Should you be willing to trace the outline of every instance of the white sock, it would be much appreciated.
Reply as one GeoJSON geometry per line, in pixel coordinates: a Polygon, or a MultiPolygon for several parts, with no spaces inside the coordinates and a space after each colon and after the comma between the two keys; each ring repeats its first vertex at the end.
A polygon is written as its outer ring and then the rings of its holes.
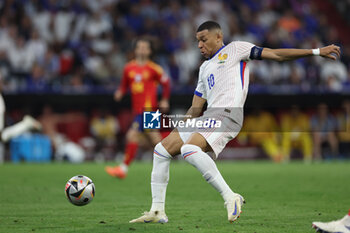
{"type": "Polygon", "coordinates": [[[201,150],[201,148],[195,145],[188,144],[184,144],[181,148],[181,153],[185,160],[191,164],[200,171],[206,181],[214,187],[221,195],[225,201],[228,201],[229,199],[234,193],[227,184],[220,173],[215,163],[209,155],[201,150]]]}
{"type": "Polygon", "coordinates": [[[12,138],[18,136],[31,129],[32,128],[32,124],[24,119],[23,120],[11,126],[5,128],[2,132],[1,136],[3,141],[6,142],[12,138]]]}
{"type": "Polygon", "coordinates": [[[124,164],[126,163],[122,163],[121,162],[120,167],[126,174],[128,171],[128,165],[124,164]]]}
{"type": "Polygon", "coordinates": [[[172,157],[162,145],[160,142],[155,147],[153,155],[153,167],[151,177],[152,204],[151,211],[165,211],[165,204],[166,190],[169,179],[169,167],[172,157]]]}

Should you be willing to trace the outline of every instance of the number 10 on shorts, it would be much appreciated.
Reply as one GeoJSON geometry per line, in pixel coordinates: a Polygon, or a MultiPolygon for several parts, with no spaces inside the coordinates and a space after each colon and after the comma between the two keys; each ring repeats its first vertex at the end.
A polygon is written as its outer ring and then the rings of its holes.
{"type": "Polygon", "coordinates": [[[208,82],[209,89],[213,89],[211,88],[213,87],[215,83],[214,76],[215,75],[211,74],[210,75],[207,80],[208,82]]]}

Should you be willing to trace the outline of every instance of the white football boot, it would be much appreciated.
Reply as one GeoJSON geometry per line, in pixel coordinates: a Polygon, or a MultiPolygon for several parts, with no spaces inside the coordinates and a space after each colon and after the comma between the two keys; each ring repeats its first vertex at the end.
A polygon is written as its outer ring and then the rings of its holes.
{"type": "Polygon", "coordinates": [[[142,216],[138,218],[134,219],[128,222],[131,223],[166,223],[168,222],[168,218],[165,213],[164,211],[151,211],[149,212],[144,212],[142,216]]]}
{"type": "Polygon", "coordinates": [[[336,221],[326,222],[314,222],[312,223],[312,227],[316,229],[316,232],[331,233],[350,233],[350,217],[348,214],[341,219],[336,221]]]}
{"type": "Polygon", "coordinates": [[[232,199],[226,202],[225,201],[225,206],[227,209],[228,217],[228,221],[232,223],[233,222],[237,220],[242,212],[242,206],[245,202],[244,198],[239,194],[237,194],[235,193],[232,197],[232,199]]]}

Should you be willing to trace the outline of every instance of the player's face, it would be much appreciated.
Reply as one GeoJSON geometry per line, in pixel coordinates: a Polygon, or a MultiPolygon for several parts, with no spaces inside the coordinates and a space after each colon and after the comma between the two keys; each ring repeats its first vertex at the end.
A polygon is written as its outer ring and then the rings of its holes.
{"type": "Polygon", "coordinates": [[[149,58],[151,54],[151,50],[149,42],[140,40],[140,41],[137,42],[135,50],[135,54],[136,58],[140,58],[147,59],[149,58]]]}
{"type": "Polygon", "coordinates": [[[197,32],[196,36],[198,43],[198,47],[200,50],[201,55],[205,57],[205,58],[209,58],[215,54],[218,49],[220,49],[223,43],[222,40],[222,35],[220,31],[216,30],[212,30],[210,31],[206,29],[206,30],[201,31],[197,32]]]}

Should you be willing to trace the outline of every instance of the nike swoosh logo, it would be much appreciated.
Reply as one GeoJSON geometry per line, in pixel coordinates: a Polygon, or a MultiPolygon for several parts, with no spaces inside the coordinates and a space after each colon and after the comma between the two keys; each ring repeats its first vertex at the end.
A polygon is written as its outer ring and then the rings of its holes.
{"type": "Polygon", "coordinates": [[[235,209],[232,215],[236,215],[237,213],[237,203],[235,201],[235,209]]]}
{"type": "Polygon", "coordinates": [[[149,223],[153,221],[151,220],[149,221],[145,220],[144,221],[145,223],[149,223]]]}
{"type": "Polygon", "coordinates": [[[343,225],[349,230],[350,230],[350,226],[343,225]]]}
{"type": "Polygon", "coordinates": [[[79,191],[75,193],[71,194],[73,196],[77,198],[80,198],[82,194],[85,190],[85,188],[84,188],[79,191]]]}

